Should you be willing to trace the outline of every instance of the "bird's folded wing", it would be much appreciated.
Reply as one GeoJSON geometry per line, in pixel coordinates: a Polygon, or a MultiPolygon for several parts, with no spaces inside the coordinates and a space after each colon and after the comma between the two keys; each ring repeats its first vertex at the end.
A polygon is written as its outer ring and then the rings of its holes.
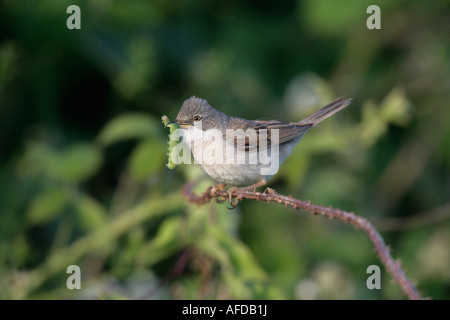
{"type": "Polygon", "coordinates": [[[250,122],[240,130],[235,131],[233,140],[236,148],[247,151],[271,146],[275,144],[282,144],[290,141],[302,135],[314,125],[310,124],[303,124],[269,120],[255,120],[250,122]],[[274,131],[274,130],[278,130],[278,140],[274,131]],[[253,129],[255,130],[248,130],[253,129]]]}
{"type": "MultiPolygon", "coordinates": [[[[310,124],[303,124],[284,122],[280,121],[266,120],[255,120],[256,125],[255,127],[258,132],[262,129],[267,129],[268,133],[267,135],[270,142],[272,140],[273,130],[278,130],[278,144],[282,144],[290,141],[302,135],[309,129],[314,125],[310,124]]],[[[277,143],[274,140],[273,143],[277,143]]]]}

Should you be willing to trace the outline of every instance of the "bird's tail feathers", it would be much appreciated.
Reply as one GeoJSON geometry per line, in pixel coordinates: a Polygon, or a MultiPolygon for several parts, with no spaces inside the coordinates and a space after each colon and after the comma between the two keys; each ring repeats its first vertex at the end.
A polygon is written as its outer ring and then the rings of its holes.
{"type": "Polygon", "coordinates": [[[312,124],[314,125],[320,122],[346,107],[351,103],[352,99],[346,99],[342,97],[340,97],[311,115],[304,119],[299,122],[299,123],[306,124],[312,124]]]}

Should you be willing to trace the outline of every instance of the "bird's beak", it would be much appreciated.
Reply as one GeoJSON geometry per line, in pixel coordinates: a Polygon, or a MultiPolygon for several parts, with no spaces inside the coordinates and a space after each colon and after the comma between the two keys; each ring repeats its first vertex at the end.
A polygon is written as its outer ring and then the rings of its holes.
{"type": "Polygon", "coordinates": [[[168,125],[173,123],[178,125],[182,128],[187,126],[188,124],[178,120],[175,120],[170,122],[166,125],[168,125]]]}

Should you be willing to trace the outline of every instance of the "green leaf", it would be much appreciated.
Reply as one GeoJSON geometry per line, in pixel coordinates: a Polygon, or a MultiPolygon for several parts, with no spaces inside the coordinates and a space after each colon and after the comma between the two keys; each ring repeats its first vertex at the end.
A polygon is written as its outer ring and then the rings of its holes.
{"type": "Polygon", "coordinates": [[[85,180],[97,171],[102,162],[102,156],[99,149],[95,145],[82,143],[75,144],[61,151],[52,149],[51,147],[41,142],[37,142],[31,144],[27,149],[25,155],[18,163],[17,171],[22,175],[32,175],[41,173],[53,179],[66,182],[79,182],[85,180]]]}
{"type": "Polygon", "coordinates": [[[102,130],[97,139],[104,146],[106,146],[116,142],[128,139],[153,137],[159,135],[160,123],[152,117],[144,114],[132,113],[129,114],[121,115],[111,120],[102,130]]]}
{"type": "Polygon", "coordinates": [[[242,242],[237,240],[228,234],[222,229],[218,227],[208,228],[209,234],[200,240],[199,244],[201,248],[214,257],[227,268],[232,267],[234,273],[243,280],[261,281],[266,279],[266,274],[256,260],[250,249],[242,242]]]}
{"type": "Polygon", "coordinates": [[[129,159],[129,167],[131,176],[138,181],[141,181],[145,179],[149,176],[158,172],[164,168],[164,164],[166,155],[166,147],[164,143],[158,140],[149,139],[138,144],[133,151],[133,152],[129,159]]]}
{"type": "Polygon", "coordinates": [[[362,107],[362,116],[363,116],[361,124],[361,136],[367,145],[371,145],[379,139],[386,131],[389,123],[394,123],[398,125],[405,125],[411,120],[410,109],[410,104],[403,90],[394,87],[383,100],[381,104],[378,106],[372,101],[366,101],[362,107]]]}
{"type": "Polygon", "coordinates": [[[405,93],[402,89],[398,88],[393,88],[389,93],[384,99],[380,107],[385,120],[399,125],[405,125],[410,122],[411,118],[410,111],[410,104],[407,97],[405,93]]]}
{"type": "Polygon", "coordinates": [[[256,260],[253,254],[249,248],[242,242],[237,240],[221,230],[220,234],[223,236],[218,236],[221,246],[225,248],[229,254],[237,275],[246,280],[261,281],[266,279],[266,274],[256,260]]]}
{"type": "Polygon", "coordinates": [[[206,234],[197,239],[195,245],[202,251],[216,260],[222,269],[223,280],[227,285],[231,292],[233,297],[237,299],[248,299],[252,297],[256,285],[264,285],[267,281],[267,276],[265,272],[260,266],[249,248],[245,244],[226,233],[221,227],[215,226],[211,226],[206,234]]]}
{"type": "Polygon", "coordinates": [[[142,264],[148,266],[158,262],[177,251],[182,246],[183,242],[180,235],[180,231],[183,223],[181,217],[167,218],[160,226],[156,235],[150,242],[141,248],[136,259],[142,264]]]}
{"type": "Polygon", "coordinates": [[[106,222],[107,214],[105,209],[98,201],[91,197],[86,195],[77,200],[75,207],[76,211],[79,216],[81,224],[87,229],[93,229],[101,226],[106,222]]]}
{"type": "Polygon", "coordinates": [[[27,220],[32,224],[42,224],[47,222],[54,218],[56,215],[65,209],[69,202],[69,195],[66,189],[62,188],[57,188],[56,187],[49,189],[45,190],[37,195],[31,202],[29,209],[27,213],[27,220]]]}
{"type": "Polygon", "coordinates": [[[218,262],[223,269],[225,274],[229,273],[234,274],[234,271],[229,254],[219,243],[216,238],[209,236],[205,235],[196,240],[196,244],[203,252],[212,257],[218,262]]]}
{"type": "Polygon", "coordinates": [[[92,176],[99,168],[102,162],[102,156],[97,148],[93,145],[80,143],[71,146],[63,152],[61,152],[54,157],[52,165],[46,167],[50,174],[57,178],[70,182],[80,182],[92,176]]]}

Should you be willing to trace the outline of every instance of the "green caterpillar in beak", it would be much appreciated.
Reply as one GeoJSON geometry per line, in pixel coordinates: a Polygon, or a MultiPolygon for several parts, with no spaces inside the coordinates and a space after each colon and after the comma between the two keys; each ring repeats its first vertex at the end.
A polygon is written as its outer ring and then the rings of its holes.
{"type": "Polygon", "coordinates": [[[173,148],[177,145],[178,139],[178,137],[174,136],[174,131],[179,128],[179,125],[170,122],[169,118],[165,115],[163,115],[161,119],[165,127],[169,127],[170,131],[169,133],[169,137],[168,146],[169,144],[167,156],[168,154],[168,163],[165,165],[170,169],[174,169],[176,165],[173,161],[173,159],[171,155],[172,153],[173,148]]]}

